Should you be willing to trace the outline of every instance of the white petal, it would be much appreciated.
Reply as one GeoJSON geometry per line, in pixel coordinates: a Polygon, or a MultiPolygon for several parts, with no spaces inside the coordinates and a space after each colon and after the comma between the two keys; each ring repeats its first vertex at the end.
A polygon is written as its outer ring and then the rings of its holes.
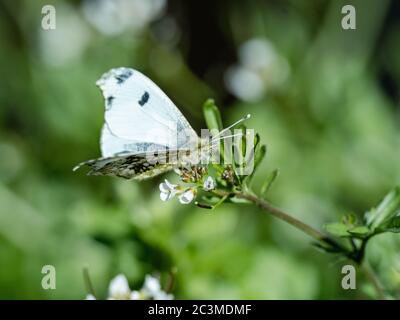
{"type": "Polygon", "coordinates": [[[150,296],[153,297],[158,294],[158,293],[161,289],[161,285],[160,284],[159,279],[156,278],[150,275],[147,275],[143,286],[143,290],[145,293],[145,294],[150,296]]]}
{"type": "Polygon", "coordinates": [[[142,300],[140,294],[140,292],[138,291],[132,291],[131,296],[130,294],[130,299],[133,300],[142,300]]]}
{"type": "Polygon", "coordinates": [[[174,298],[175,297],[171,294],[169,294],[163,291],[159,291],[154,297],[154,300],[173,300],[174,298]]]}
{"type": "Polygon", "coordinates": [[[180,203],[184,204],[188,204],[193,201],[193,200],[195,197],[194,191],[191,189],[190,189],[186,191],[181,195],[180,194],[179,199],[180,203]]]}
{"type": "Polygon", "coordinates": [[[167,201],[171,198],[169,198],[170,194],[170,192],[160,192],[160,199],[163,201],[167,201]]]}
{"type": "Polygon", "coordinates": [[[166,178],[165,180],[165,184],[168,186],[169,190],[173,190],[176,189],[177,185],[170,183],[166,178]]]}
{"type": "Polygon", "coordinates": [[[168,201],[174,197],[176,193],[176,191],[174,190],[166,192],[161,192],[160,195],[160,199],[163,201],[168,201]]]}
{"type": "Polygon", "coordinates": [[[119,274],[110,282],[109,289],[109,296],[116,299],[125,297],[130,295],[131,292],[126,278],[123,274],[119,274]]]}
{"type": "Polygon", "coordinates": [[[164,182],[162,183],[160,183],[159,188],[159,189],[161,192],[165,192],[165,193],[170,191],[170,189],[166,183],[164,182]]]}
{"type": "Polygon", "coordinates": [[[88,294],[85,299],[86,300],[96,300],[96,299],[92,294],[88,294]]]}
{"type": "Polygon", "coordinates": [[[209,191],[215,189],[215,184],[214,179],[210,176],[208,176],[203,185],[204,190],[209,191]]]}

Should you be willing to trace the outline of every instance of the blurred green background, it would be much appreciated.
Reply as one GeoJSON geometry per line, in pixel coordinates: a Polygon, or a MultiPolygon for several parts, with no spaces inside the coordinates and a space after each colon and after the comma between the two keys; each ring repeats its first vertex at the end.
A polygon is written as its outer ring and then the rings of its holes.
{"type": "MultiPolygon", "coordinates": [[[[397,0],[323,1],[164,1],[160,0],[66,1],[2,1],[0,8],[0,299],[82,299],[87,295],[81,271],[87,265],[96,291],[105,297],[109,280],[119,273],[125,273],[134,289],[140,287],[146,273],[160,272],[164,282],[169,269],[177,268],[175,293],[176,298],[257,299],[355,299],[368,297],[369,288],[360,273],[356,291],[341,290],[341,269],[345,262],[317,251],[303,234],[247,205],[224,205],[212,212],[174,201],[160,202],[158,185],[166,176],[139,183],[111,177],[86,177],[83,171],[73,173],[71,168],[79,162],[100,156],[98,140],[103,119],[103,99],[94,82],[111,67],[128,66],[140,70],[154,80],[175,102],[196,130],[205,127],[200,105],[208,98],[214,98],[221,108],[226,126],[248,112],[254,116],[246,124],[257,131],[268,146],[268,154],[255,180],[256,189],[271,170],[278,168],[281,174],[268,195],[270,201],[317,228],[347,212],[354,212],[360,216],[400,182],[400,90],[400,4],[397,0]],[[43,290],[41,268],[47,264],[54,265],[57,273],[57,290],[43,290]],[[42,5],[53,4],[56,9],[56,30],[41,29],[42,5]],[[341,9],[347,3],[356,7],[356,30],[343,30],[341,9]]],[[[389,235],[375,237],[368,246],[367,257],[383,283],[394,293],[400,291],[400,236],[389,235]]]]}

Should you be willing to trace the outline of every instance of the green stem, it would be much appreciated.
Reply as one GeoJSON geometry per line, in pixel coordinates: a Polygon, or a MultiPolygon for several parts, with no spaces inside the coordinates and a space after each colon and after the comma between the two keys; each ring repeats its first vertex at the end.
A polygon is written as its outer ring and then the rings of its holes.
{"type": "Polygon", "coordinates": [[[372,235],[368,237],[364,239],[363,239],[359,249],[355,251],[355,255],[353,259],[355,262],[359,264],[365,275],[374,287],[376,292],[379,299],[384,300],[386,299],[384,289],[376,274],[375,274],[373,270],[369,265],[367,261],[364,261],[366,247],[369,240],[372,236],[372,235]]]}
{"type": "Polygon", "coordinates": [[[83,272],[84,281],[86,286],[87,292],[89,293],[95,297],[97,297],[95,291],[90,277],[88,268],[86,267],[84,267],[83,272]]]}
{"type": "Polygon", "coordinates": [[[299,220],[293,217],[280,209],[276,208],[266,201],[250,193],[241,191],[235,192],[230,193],[225,191],[219,190],[214,190],[214,194],[215,193],[220,196],[226,196],[233,195],[238,198],[247,200],[253,203],[263,210],[281,220],[289,224],[305,233],[319,242],[322,242],[331,246],[338,250],[338,251],[343,252],[347,255],[351,254],[348,249],[327,235],[310,226],[299,220]]]}
{"type": "Polygon", "coordinates": [[[354,255],[352,259],[358,264],[361,265],[364,259],[365,254],[366,246],[370,238],[371,237],[367,237],[362,240],[360,247],[356,250],[354,251],[354,255]]]}
{"type": "Polygon", "coordinates": [[[253,195],[245,193],[235,193],[236,197],[248,200],[252,202],[265,211],[279,219],[284,221],[288,223],[307,234],[318,241],[326,241],[327,236],[312,227],[293,217],[278,208],[274,207],[264,200],[257,197],[253,195]]]}
{"type": "Polygon", "coordinates": [[[367,263],[368,262],[364,262],[361,266],[361,267],[364,272],[364,273],[374,287],[379,299],[381,300],[385,300],[386,298],[384,290],[382,285],[378,278],[372,269],[367,263]]]}
{"type": "Polygon", "coordinates": [[[281,220],[289,224],[308,235],[319,242],[324,243],[334,248],[339,252],[341,252],[347,257],[359,265],[362,269],[367,277],[374,287],[378,295],[379,299],[385,299],[385,296],[383,288],[379,280],[374,273],[365,262],[363,263],[367,243],[370,238],[363,239],[363,240],[359,249],[354,251],[354,247],[352,251],[351,251],[327,235],[297,219],[280,209],[273,206],[269,203],[253,194],[247,192],[241,191],[228,192],[223,190],[214,190],[213,192],[217,195],[225,198],[230,196],[234,196],[238,198],[247,200],[256,205],[264,211],[281,220]]]}

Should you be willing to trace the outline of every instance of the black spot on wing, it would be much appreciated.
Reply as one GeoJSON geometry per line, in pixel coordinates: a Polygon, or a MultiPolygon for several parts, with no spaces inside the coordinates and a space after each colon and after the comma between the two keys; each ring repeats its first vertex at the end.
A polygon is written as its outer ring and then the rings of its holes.
{"type": "Polygon", "coordinates": [[[148,101],[150,96],[148,92],[146,91],[145,91],[141,98],[138,102],[140,105],[140,106],[144,106],[148,101]]]}
{"type": "Polygon", "coordinates": [[[122,73],[115,76],[116,79],[118,84],[122,84],[124,82],[133,74],[132,70],[127,69],[123,71],[122,72],[122,73]]]}
{"type": "Polygon", "coordinates": [[[111,109],[112,105],[112,101],[116,98],[114,96],[110,96],[106,98],[106,108],[107,110],[111,109]]]}

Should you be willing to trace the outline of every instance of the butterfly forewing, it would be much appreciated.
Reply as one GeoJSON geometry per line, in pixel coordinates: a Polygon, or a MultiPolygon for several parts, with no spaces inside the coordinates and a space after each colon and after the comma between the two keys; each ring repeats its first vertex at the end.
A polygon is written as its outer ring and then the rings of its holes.
{"type": "Polygon", "coordinates": [[[106,102],[105,121],[111,134],[118,138],[135,142],[140,143],[144,142],[158,145],[162,145],[172,149],[180,148],[186,143],[190,136],[197,136],[187,121],[168,97],[149,79],[138,71],[127,68],[117,68],[111,70],[101,77],[97,84],[101,88],[106,102]]]}

